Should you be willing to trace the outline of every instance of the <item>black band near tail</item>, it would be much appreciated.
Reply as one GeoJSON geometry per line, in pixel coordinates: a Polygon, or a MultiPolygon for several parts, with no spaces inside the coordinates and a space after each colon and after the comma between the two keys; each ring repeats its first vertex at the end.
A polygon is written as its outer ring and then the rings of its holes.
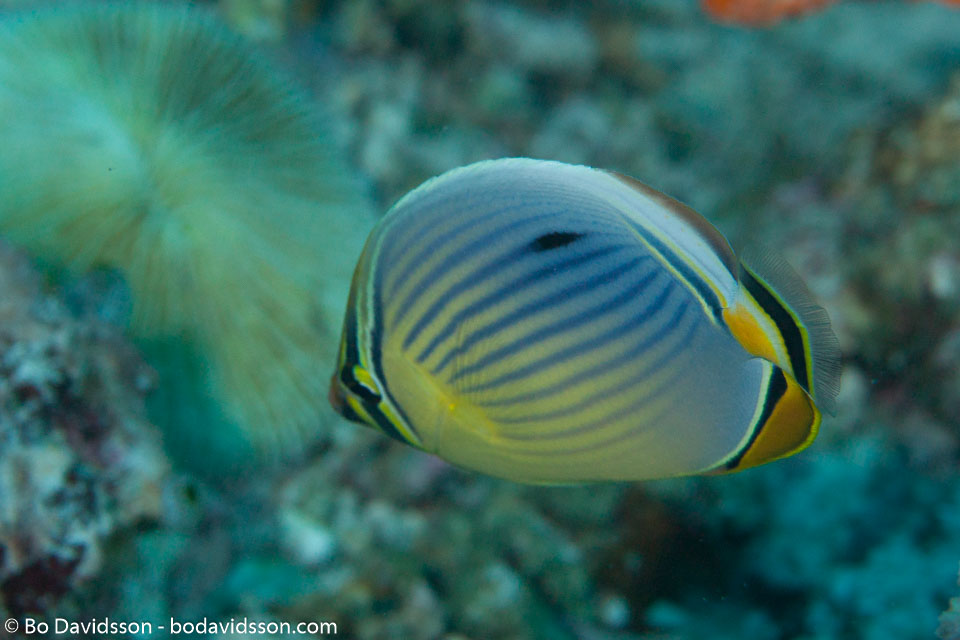
{"type": "Polygon", "coordinates": [[[750,439],[734,458],[727,462],[724,466],[727,470],[734,470],[746,454],[750,450],[772,414],[775,407],[786,392],[788,387],[786,378],[782,370],[778,367],[774,367],[767,388],[762,412],[758,421],[754,424],[750,439]]]}
{"type": "Polygon", "coordinates": [[[774,323],[783,340],[795,379],[808,394],[812,394],[811,382],[807,368],[806,359],[807,347],[800,329],[795,318],[778,298],[773,295],[768,287],[747,269],[742,269],[740,280],[743,285],[750,294],[774,323]]]}

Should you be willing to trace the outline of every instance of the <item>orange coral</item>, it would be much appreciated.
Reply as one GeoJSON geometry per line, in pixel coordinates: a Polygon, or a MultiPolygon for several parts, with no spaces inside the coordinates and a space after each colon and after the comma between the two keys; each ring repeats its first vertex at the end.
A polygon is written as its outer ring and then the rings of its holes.
{"type": "Polygon", "coordinates": [[[796,15],[817,9],[832,3],[837,0],[703,0],[703,6],[714,17],[724,21],[737,22],[752,24],[766,24],[775,22],[785,17],[796,15]]]}
{"type": "MultiPolygon", "coordinates": [[[[717,19],[722,21],[756,25],[771,24],[787,17],[794,16],[813,11],[834,3],[839,0],[702,0],[703,6],[707,12],[717,19]]],[[[955,6],[960,6],[960,0],[938,0],[942,3],[955,6]]]]}

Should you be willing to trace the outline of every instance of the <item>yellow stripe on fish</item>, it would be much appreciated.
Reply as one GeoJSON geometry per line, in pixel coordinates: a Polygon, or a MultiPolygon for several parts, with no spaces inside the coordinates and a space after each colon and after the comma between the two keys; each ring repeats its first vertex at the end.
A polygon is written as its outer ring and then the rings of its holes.
{"type": "Polygon", "coordinates": [[[790,269],[765,254],[753,268],[742,265],[721,233],[697,212],[633,179],[610,172],[554,162],[519,158],[480,162],[431,179],[399,200],[371,233],[354,274],[337,368],[331,383],[330,400],[345,417],[375,426],[389,435],[469,469],[523,482],[552,483],[644,479],[739,470],[792,454],[813,441],[824,410],[831,411],[838,386],[838,351],[828,318],[790,269]]]}

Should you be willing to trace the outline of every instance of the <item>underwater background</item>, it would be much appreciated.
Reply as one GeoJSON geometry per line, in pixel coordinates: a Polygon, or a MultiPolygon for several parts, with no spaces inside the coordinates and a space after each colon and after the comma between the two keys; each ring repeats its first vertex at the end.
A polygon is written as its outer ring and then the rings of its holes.
{"type": "MultiPolygon", "coordinates": [[[[796,456],[735,475],[580,487],[530,487],[466,472],[337,417],[326,404],[326,382],[335,364],[336,326],[318,335],[313,431],[298,454],[279,464],[203,443],[158,423],[183,421],[194,409],[170,398],[170,379],[187,386],[219,362],[192,355],[176,374],[130,318],[137,291],[118,269],[61,269],[44,250],[25,251],[14,236],[0,248],[0,618],[18,623],[2,632],[21,636],[26,620],[117,621],[214,621],[333,621],[336,635],[349,638],[413,640],[960,639],[960,523],[960,10],[935,2],[845,2],[765,25],[725,23],[692,0],[606,1],[224,0],[203,4],[308,91],[322,111],[332,175],[315,176],[329,202],[315,232],[345,239],[315,252],[328,283],[319,314],[338,319],[363,236],[394,201],[432,175],[484,158],[527,156],[613,169],[636,177],[694,207],[718,226],[736,248],[761,244],[788,259],[829,313],[844,356],[837,416],[825,418],[818,440],[796,456]],[[150,405],[159,397],[179,406],[172,416],[150,405]]],[[[209,421],[196,409],[206,440],[230,439],[230,421],[209,421]]],[[[70,141],[30,131],[51,163],[70,141]]],[[[0,199],[11,199],[11,168],[0,141],[0,199]]],[[[3,2],[3,21],[31,2],[3,2]]],[[[250,637],[234,628],[215,635],[250,637]]]]}

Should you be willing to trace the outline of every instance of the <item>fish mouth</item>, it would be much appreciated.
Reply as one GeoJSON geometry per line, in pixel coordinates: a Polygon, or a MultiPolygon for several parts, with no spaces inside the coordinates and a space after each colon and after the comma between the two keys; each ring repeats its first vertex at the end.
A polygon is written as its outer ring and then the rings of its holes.
{"type": "Polygon", "coordinates": [[[328,393],[328,400],[333,409],[338,413],[341,413],[345,403],[343,395],[338,385],[336,373],[331,378],[328,393]]]}

